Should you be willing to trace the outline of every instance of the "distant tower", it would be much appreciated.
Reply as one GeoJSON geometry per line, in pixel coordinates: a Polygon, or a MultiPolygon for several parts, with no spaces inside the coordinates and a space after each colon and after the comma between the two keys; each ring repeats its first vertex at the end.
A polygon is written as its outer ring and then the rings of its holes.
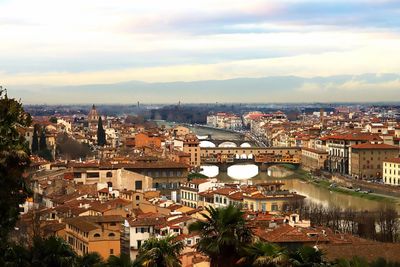
{"type": "Polygon", "coordinates": [[[90,130],[96,130],[97,128],[99,117],[99,115],[94,104],[93,104],[92,108],[89,113],[88,116],[88,126],[90,130]]]}
{"type": "Polygon", "coordinates": [[[140,102],[138,100],[137,105],[138,110],[140,107],[140,102]]]}

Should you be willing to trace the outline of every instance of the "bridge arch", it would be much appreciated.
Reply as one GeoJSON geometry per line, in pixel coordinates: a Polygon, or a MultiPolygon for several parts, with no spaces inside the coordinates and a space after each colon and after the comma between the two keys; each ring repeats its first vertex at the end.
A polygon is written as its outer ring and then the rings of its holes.
{"type": "Polygon", "coordinates": [[[205,140],[202,140],[201,142],[200,140],[199,147],[209,148],[216,147],[216,146],[213,142],[205,140]]]}
{"type": "Polygon", "coordinates": [[[237,147],[237,146],[234,142],[228,141],[226,141],[222,143],[217,146],[222,148],[225,147],[237,147]]]}
{"type": "Polygon", "coordinates": [[[248,148],[251,147],[251,144],[247,142],[245,142],[241,144],[240,147],[244,148],[248,148]]]}

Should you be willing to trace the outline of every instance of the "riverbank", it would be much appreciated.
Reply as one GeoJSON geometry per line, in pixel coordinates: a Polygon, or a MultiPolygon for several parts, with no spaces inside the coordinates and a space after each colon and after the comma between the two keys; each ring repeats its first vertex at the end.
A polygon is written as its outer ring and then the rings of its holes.
{"type": "Polygon", "coordinates": [[[314,185],[318,187],[324,188],[330,191],[353,196],[370,200],[390,203],[395,204],[399,204],[400,199],[395,197],[378,194],[357,192],[343,187],[335,186],[331,186],[333,181],[312,176],[311,173],[300,168],[294,170],[292,175],[285,178],[292,179],[296,178],[306,182],[312,183],[314,185]]]}

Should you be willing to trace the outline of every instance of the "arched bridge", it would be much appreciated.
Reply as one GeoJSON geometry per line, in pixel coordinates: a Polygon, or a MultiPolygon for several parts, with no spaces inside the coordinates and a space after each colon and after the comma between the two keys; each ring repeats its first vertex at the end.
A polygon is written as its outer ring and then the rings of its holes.
{"type": "Polygon", "coordinates": [[[240,163],[252,163],[260,166],[260,169],[266,169],[272,165],[281,164],[285,164],[300,165],[301,149],[297,147],[270,147],[266,148],[254,147],[238,147],[234,148],[228,147],[219,147],[211,148],[213,147],[204,148],[203,146],[200,150],[202,164],[208,164],[219,165],[221,169],[225,169],[232,165],[240,163]]]}
{"type": "Polygon", "coordinates": [[[205,148],[212,148],[216,147],[221,148],[239,148],[244,147],[246,148],[251,147],[255,147],[256,143],[252,141],[240,140],[219,140],[209,138],[207,139],[200,140],[200,147],[205,148]]]}

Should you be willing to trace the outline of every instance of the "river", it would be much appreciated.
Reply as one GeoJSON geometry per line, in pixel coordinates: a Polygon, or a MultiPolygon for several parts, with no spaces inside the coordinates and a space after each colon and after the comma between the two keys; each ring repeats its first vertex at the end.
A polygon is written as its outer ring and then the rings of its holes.
{"type": "MultiPolygon", "coordinates": [[[[338,206],[342,208],[350,208],[358,210],[363,210],[374,211],[379,210],[388,206],[394,206],[400,213],[400,205],[386,202],[371,200],[328,190],[328,189],[294,178],[284,178],[290,173],[285,173],[284,169],[275,168],[269,176],[267,172],[256,173],[254,166],[245,165],[243,166],[236,167],[228,174],[228,172],[220,172],[216,166],[207,169],[207,172],[219,180],[225,182],[230,182],[239,181],[245,183],[256,183],[268,181],[281,181],[285,183],[284,188],[298,193],[302,195],[306,196],[306,201],[326,206],[338,206]]],[[[243,135],[222,130],[201,127],[199,126],[189,126],[190,130],[199,136],[211,135],[213,139],[228,140],[243,140],[243,135]]],[[[179,124],[161,121],[156,123],[167,125],[172,127],[179,124]]]]}
{"type": "Polygon", "coordinates": [[[333,206],[337,206],[343,208],[351,208],[357,210],[362,210],[375,211],[390,206],[396,208],[400,213],[400,205],[387,202],[367,199],[355,196],[337,192],[318,186],[312,183],[307,182],[294,178],[285,178],[287,175],[284,170],[280,171],[279,168],[275,168],[272,172],[270,177],[266,172],[261,172],[254,176],[254,165],[235,165],[235,170],[234,174],[227,172],[219,172],[214,168],[210,168],[206,170],[222,182],[238,182],[252,184],[269,181],[280,181],[285,183],[284,188],[302,195],[306,196],[306,202],[320,204],[326,207],[333,206]],[[253,176],[252,178],[246,179],[249,176],[253,176]]]}

